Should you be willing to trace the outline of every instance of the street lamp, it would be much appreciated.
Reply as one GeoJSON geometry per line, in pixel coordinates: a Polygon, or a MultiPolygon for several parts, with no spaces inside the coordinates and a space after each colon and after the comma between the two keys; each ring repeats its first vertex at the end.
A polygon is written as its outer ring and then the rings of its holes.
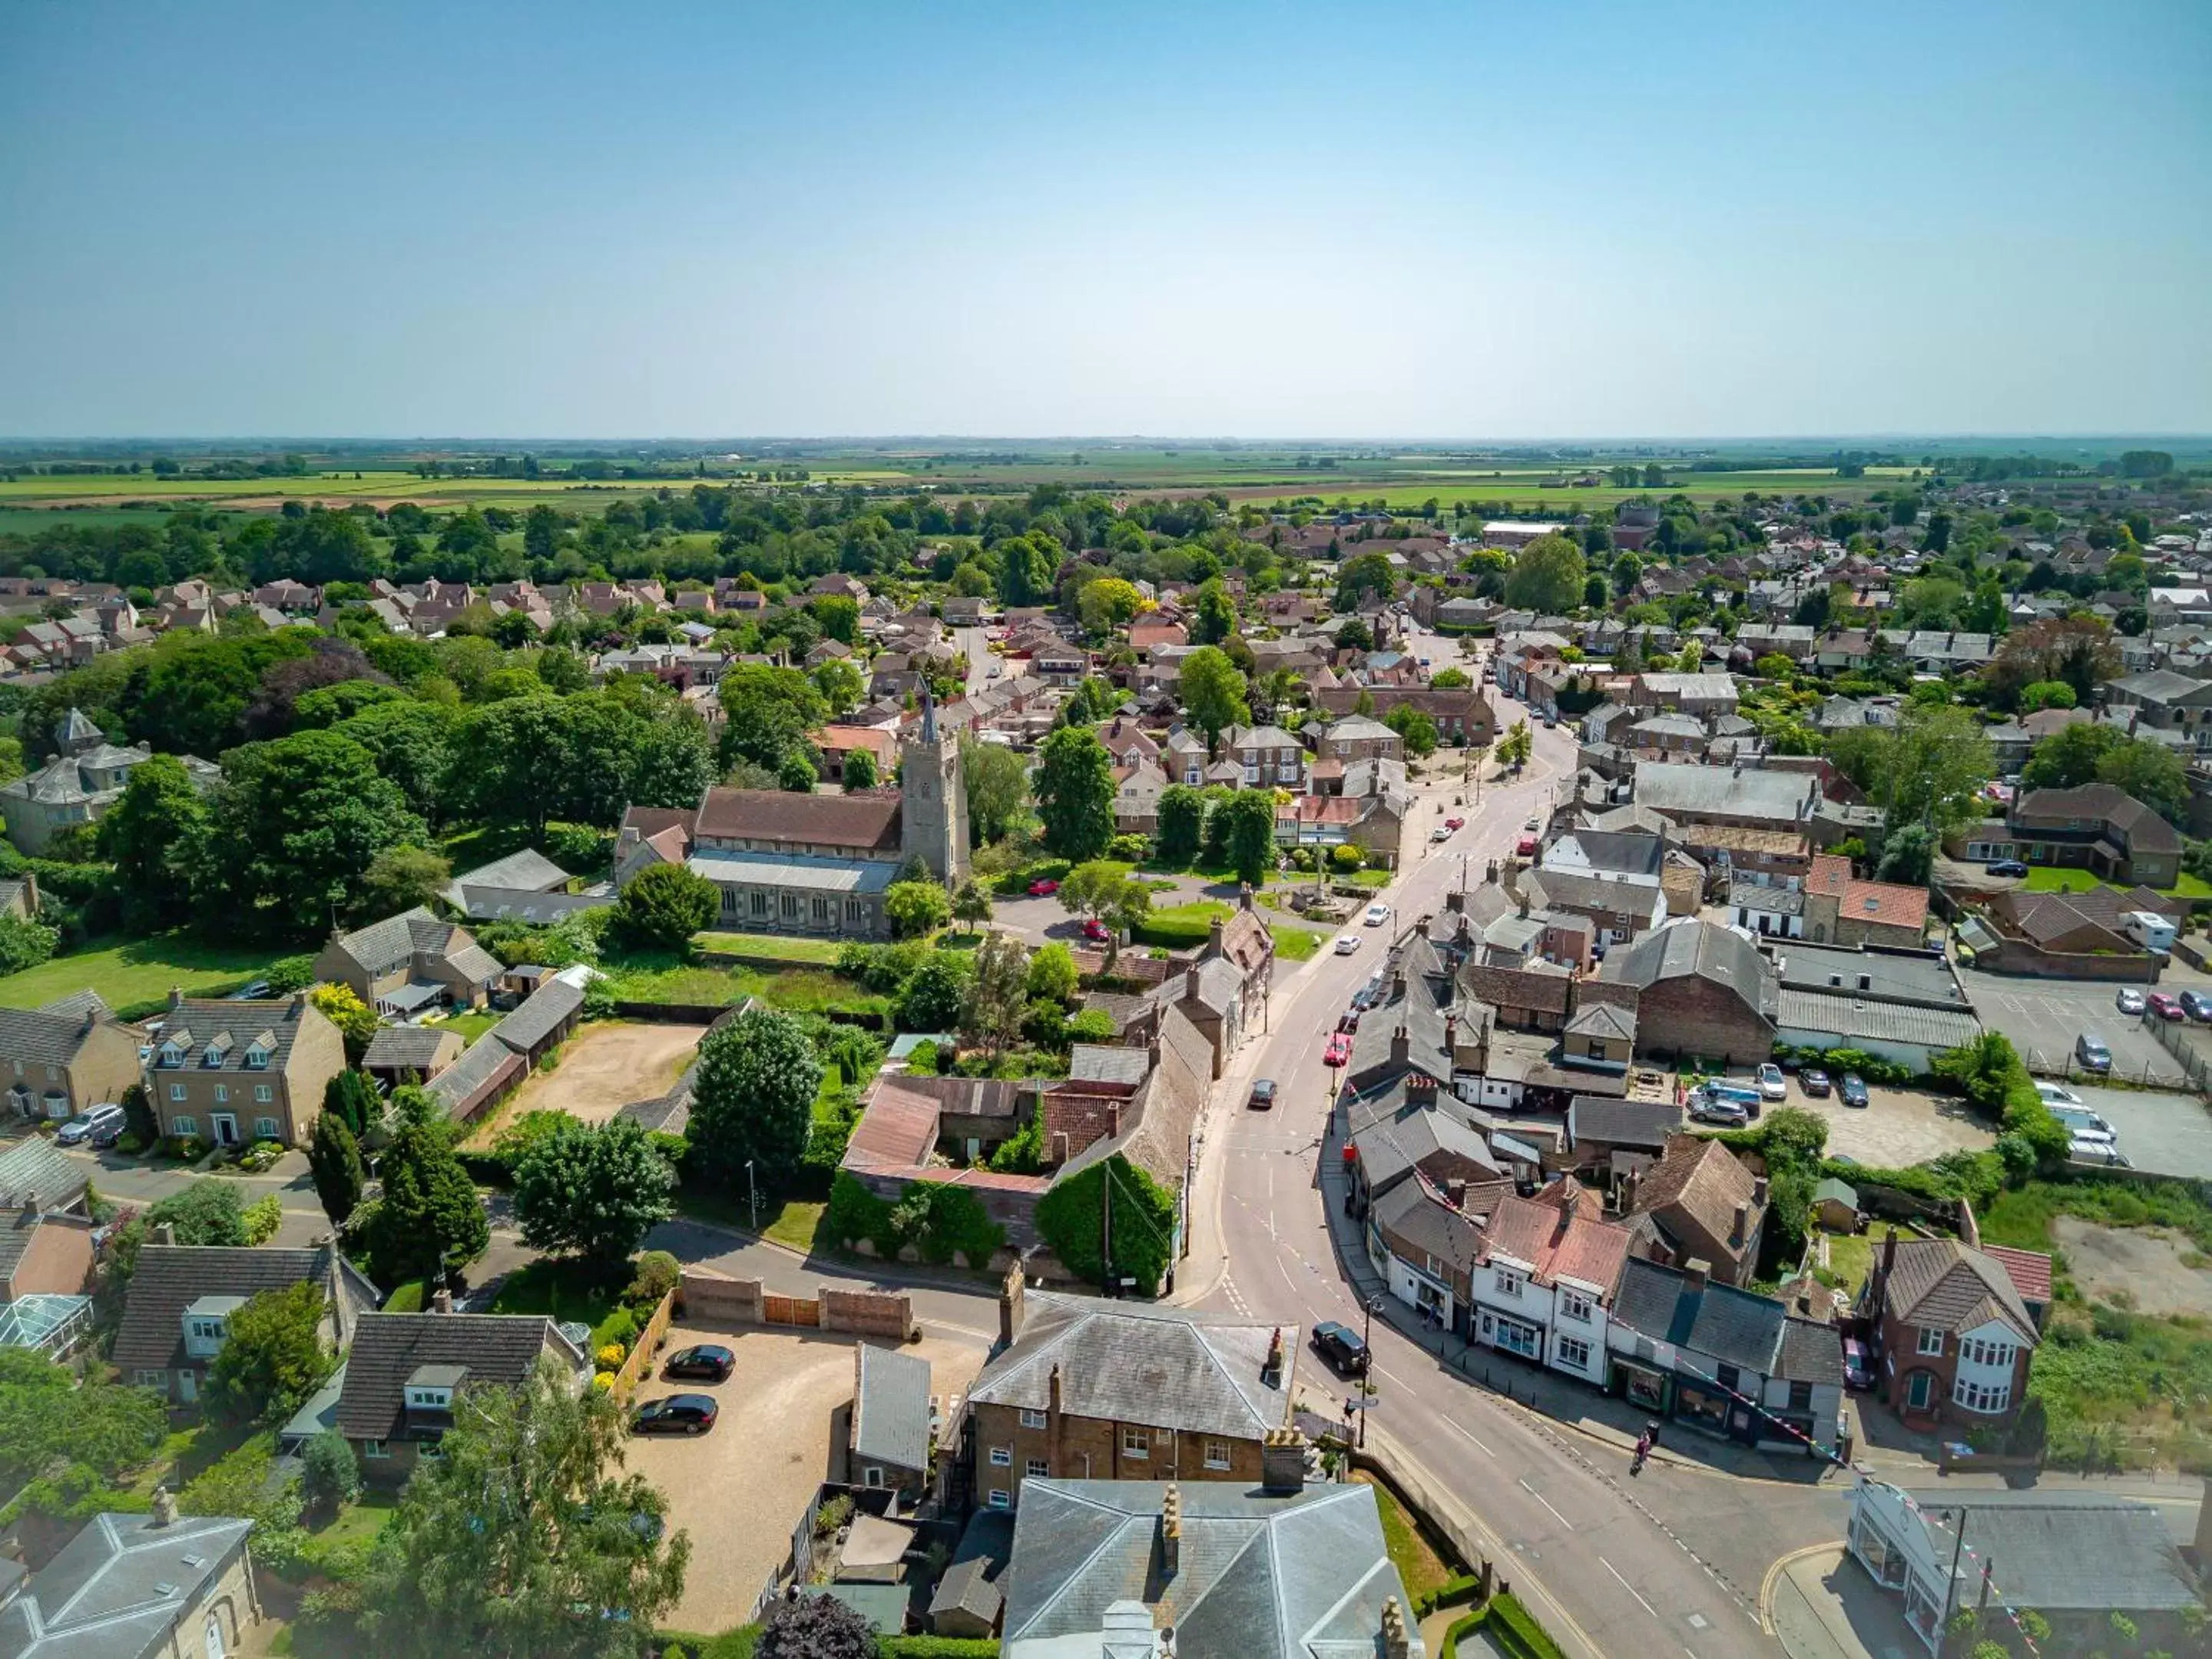
{"type": "Polygon", "coordinates": [[[752,1231],[758,1232],[757,1209],[757,1190],[754,1161],[748,1159],[745,1164],[749,1186],[749,1206],[752,1231]]]}
{"type": "Polygon", "coordinates": [[[1371,1381],[1373,1358],[1371,1334],[1373,1319],[1381,1304],[1381,1296],[1374,1296],[1365,1301],[1363,1344],[1367,1358],[1367,1369],[1361,1374],[1361,1392],[1363,1408],[1358,1427],[1358,1446],[1364,1450],[1365,1425],[1375,1391],[1371,1381]]]}

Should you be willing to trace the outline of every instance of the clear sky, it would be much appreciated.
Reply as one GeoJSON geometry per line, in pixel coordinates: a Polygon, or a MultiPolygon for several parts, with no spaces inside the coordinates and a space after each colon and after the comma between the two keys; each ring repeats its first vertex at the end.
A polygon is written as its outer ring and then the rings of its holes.
{"type": "Polygon", "coordinates": [[[10,8],[0,48],[0,434],[594,436],[939,434],[1458,437],[2204,431],[2212,428],[2212,12],[2206,0],[1875,3],[1116,3],[708,4],[40,0],[10,8]]]}

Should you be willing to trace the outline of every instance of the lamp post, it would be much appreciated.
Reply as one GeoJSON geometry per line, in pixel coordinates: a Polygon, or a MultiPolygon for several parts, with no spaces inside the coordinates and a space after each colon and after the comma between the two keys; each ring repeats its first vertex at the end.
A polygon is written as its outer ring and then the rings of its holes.
{"type": "Polygon", "coordinates": [[[757,1211],[757,1190],[754,1161],[748,1159],[745,1164],[749,1186],[749,1208],[753,1232],[758,1232],[757,1211]]]}
{"type": "Polygon", "coordinates": [[[1365,1425],[1374,1390],[1371,1382],[1372,1358],[1371,1334],[1373,1317],[1380,1304],[1381,1297],[1377,1296],[1366,1299],[1364,1310],[1363,1346],[1366,1353],[1367,1369],[1361,1373],[1362,1409],[1358,1427],[1358,1446],[1364,1450],[1365,1425]]]}

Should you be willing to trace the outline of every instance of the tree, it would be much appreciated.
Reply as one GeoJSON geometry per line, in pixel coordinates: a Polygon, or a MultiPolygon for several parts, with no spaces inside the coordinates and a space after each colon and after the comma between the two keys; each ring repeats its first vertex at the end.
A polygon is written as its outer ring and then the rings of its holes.
{"type": "Polygon", "coordinates": [[[754,1659],[875,1659],[878,1646],[872,1625],[861,1613],[827,1593],[802,1591],[796,1598],[774,1601],[763,1620],[752,1650],[754,1659]]]}
{"type": "Polygon", "coordinates": [[[1064,942],[1052,941],[1041,946],[1030,955],[1026,973],[1026,989],[1030,997],[1064,1004],[1073,1000],[1079,986],[1079,975],[1071,951],[1064,942]]]}
{"type": "Polygon", "coordinates": [[[1092,732],[1085,727],[1064,726],[1052,732],[1042,744],[1036,789],[1045,845],[1049,852],[1078,863],[1097,857],[1114,835],[1115,784],[1110,755],[1092,732]]]}
{"type": "Polygon", "coordinates": [[[746,663],[732,669],[721,681],[717,692],[726,715],[719,757],[723,767],[739,758],[772,769],[779,768],[788,754],[805,751],[806,733],[825,723],[829,706],[814,684],[800,670],[746,663]]]}
{"type": "Polygon", "coordinates": [[[453,711],[436,702],[411,700],[369,707],[331,729],[367,751],[379,774],[397,786],[410,808],[430,823],[443,823],[447,815],[450,766],[457,716],[453,711]]]}
{"type": "Polygon", "coordinates": [[[720,890],[714,883],[678,864],[655,864],[632,876],[614,907],[615,922],[625,937],[638,947],[678,951],[687,950],[693,935],[713,924],[720,912],[720,890]]]}
{"type": "Polygon", "coordinates": [[[1203,836],[1207,807],[1204,792],[1198,787],[1181,783],[1170,785],[1161,794],[1158,810],[1157,854],[1161,864],[1179,869],[1197,857],[1203,836]]]}
{"type": "Polygon", "coordinates": [[[1510,606],[1532,610],[1540,614],[1565,614],[1582,605],[1588,575],[1584,551],[1565,536],[1554,533],[1536,538],[1521,550],[1506,580],[1504,598],[1510,606]]]}
{"type": "Polygon", "coordinates": [[[2063,681],[2073,688],[2079,706],[2092,704],[2098,684],[2116,676],[2120,664],[2111,629],[2100,618],[2084,614],[2045,619],[2008,634],[1982,672],[1993,701],[2000,707],[2014,707],[2027,687],[2038,682],[2063,681]]]}
{"type": "Polygon", "coordinates": [[[188,854],[204,836],[209,814],[202,793],[174,756],[157,754],[131,769],[121,796],[98,823],[94,841],[100,856],[114,866],[114,887],[123,896],[125,925],[135,932],[152,932],[179,924],[188,912],[191,866],[188,854]]]}
{"type": "Polygon", "coordinates": [[[755,1006],[712,1032],[702,1042],[686,1162],[711,1179],[733,1184],[744,1177],[749,1163],[762,1185],[775,1190],[795,1172],[806,1147],[822,1067],[803,1029],[791,1016],[755,1006]]]}
{"type": "Polygon", "coordinates": [[[787,793],[812,793],[818,781],[818,773],[805,752],[795,750],[785,756],[776,769],[777,788],[787,793]]]}
{"type": "Polygon", "coordinates": [[[143,1465],[160,1445],[167,1427],[163,1398],[150,1389],[122,1386],[105,1381],[106,1366],[93,1366],[81,1382],[75,1367],[55,1363],[36,1349],[0,1346],[0,1483],[13,1495],[33,1477],[50,1476],[55,1490],[77,1492],[143,1465]]]}
{"type": "Polygon", "coordinates": [[[951,917],[951,904],[944,888],[934,880],[909,880],[892,883],[885,891],[884,911],[895,937],[902,939],[924,938],[945,927],[951,917]]]}
{"type": "Polygon", "coordinates": [[[969,926],[989,921],[994,914],[990,891],[981,883],[971,878],[963,882],[954,894],[951,904],[951,913],[954,918],[969,926]]]}
{"type": "Polygon", "coordinates": [[[568,1374],[549,1360],[516,1389],[466,1385],[436,1460],[424,1460],[376,1540],[361,1591],[362,1650],[398,1659],[439,1659],[459,1652],[496,1659],[599,1659],[636,1651],[636,1632],[653,1628],[679,1599],[691,1550],[687,1533],[665,1529],[665,1499],[642,1475],[620,1475],[627,1428],[622,1408],[601,1389],[574,1390],[568,1374]]]}
{"type": "Polygon", "coordinates": [[[1078,595],[1077,611],[1086,631],[1094,636],[1103,636],[1127,623],[1136,615],[1145,601],[1133,585],[1122,577],[1102,576],[1085,583],[1078,595]]]}
{"type": "Polygon", "coordinates": [[[358,1462],[350,1442],[336,1427],[324,1430],[309,1439],[301,1453],[301,1487],[308,1508],[320,1516],[333,1516],[342,1505],[357,1497],[362,1488],[358,1462]]]}
{"type": "Polygon", "coordinates": [[[149,1231],[164,1225],[173,1227],[178,1245],[244,1247],[250,1243],[243,1215],[244,1206],[235,1185],[217,1181],[200,1181],[161,1200],[149,1208],[144,1216],[149,1231]]]}
{"type": "Polygon", "coordinates": [[[451,864],[445,857],[420,847],[403,846],[381,850],[372,859],[362,877],[356,914],[364,921],[379,920],[428,904],[443,896],[451,882],[451,864]]]}
{"type": "Polygon", "coordinates": [[[1234,793],[1214,813],[1222,824],[1221,840],[1227,862],[1244,883],[1258,885],[1276,864],[1275,801],[1272,789],[1246,789],[1234,793]]]}
{"type": "Polygon", "coordinates": [[[959,743],[971,834],[979,846],[1003,841],[1022,818],[1029,794],[1028,770],[1022,758],[1003,745],[981,743],[963,734],[959,743]]]}
{"type": "Polygon", "coordinates": [[[1471,677],[1462,669],[1451,665],[1437,672],[1431,677],[1431,687],[1438,690],[1463,689],[1472,684],[1471,677]]]}
{"type": "Polygon", "coordinates": [[[1512,727],[1498,741],[1494,751],[1502,766],[1516,767],[1526,764],[1533,752],[1533,733],[1524,718],[1516,720],[1512,727]]]}
{"type": "Polygon", "coordinates": [[[1395,588],[1395,575],[1385,554],[1372,550],[1343,561],[1340,568],[1338,584],[1333,606],[1337,612],[1356,612],[1363,599],[1370,597],[1388,601],[1395,588]]]}
{"type": "Polygon", "coordinates": [[[317,1116],[308,1146],[309,1171],[325,1214],[335,1226],[343,1228],[360,1204],[366,1187],[367,1176],[356,1139],[343,1115],[326,1109],[317,1116]]]}
{"type": "Polygon", "coordinates": [[[830,714],[842,716],[859,705],[866,691],[866,683],[858,666],[848,659],[832,657],[816,664],[808,675],[823,698],[830,714]]]}
{"type": "Polygon", "coordinates": [[[34,919],[9,913],[0,915],[0,975],[15,974],[51,959],[59,941],[59,931],[34,919]]]}
{"type": "Polygon", "coordinates": [[[232,1423],[289,1419],[336,1367],[335,1357],[325,1347],[321,1331],[327,1303],[320,1283],[305,1279],[282,1288],[259,1291],[230,1315],[226,1339],[209,1370],[207,1389],[211,1410],[232,1423]]]}
{"type": "Polygon", "coordinates": [[[1250,715],[1245,699],[1247,678],[1218,647],[1200,647],[1183,659],[1180,678],[1180,696],[1191,720],[1205,733],[1210,755],[1221,732],[1231,726],[1249,721],[1250,715]]]}
{"type": "Polygon", "coordinates": [[[1012,933],[994,931],[983,935],[973,954],[973,969],[967,981],[959,1026],[963,1036],[982,1048],[988,1060],[992,1060],[1018,1036],[1027,1006],[1028,951],[1012,933]]]}
{"type": "Polygon", "coordinates": [[[907,979],[901,991],[896,1015],[900,1024],[908,1030],[944,1031],[952,1028],[961,1018],[972,964],[968,952],[937,950],[928,952],[907,979]]]}
{"type": "Polygon", "coordinates": [[[2107,755],[2129,740],[2118,727],[2086,721],[2068,725],[2036,744],[2019,780],[2023,790],[2076,787],[2096,780],[2100,765],[2107,755]]]}
{"type": "Polygon", "coordinates": [[[820,626],[824,637],[839,641],[848,647],[858,646],[860,607],[857,600],[847,595],[825,594],[817,596],[809,602],[808,609],[820,626]]]}
{"type": "Polygon", "coordinates": [[[875,756],[867,749],[854,749],[846,755],[842,768],[842,786],[847,793],[855,793],[875,788],[878,783],[875,756]]]}
{"type": "Polygon", "coordinates": [[[1771,653],[1758,659],[1753,665],[1753,673],[1759,678],[1786,683],[1794,678],[1795,665],[1790,658],[1782,653],[1771,653]]]}
{"type": "Polygon", "coordinates": [[[483,1253],[489,1243],[489,1226],[483,1204],[467,1173],[454,1154],[444,1124],[405,1122],[378,1161],[383,1191],[376,1213],[372,1254],[380,1279],[394,1285],[417,1279],[434,1286],[451,1271],[483,1253]]]}
{"type": "Polygon", "coordinates": [[[337,1117],[358,1140],[382,1121],[385,1107],[374,1085],[365,1073],[349,1068],[337,1074],[326,1084],[322,1103],[322,1114],[337,1117]]]}
{"type": "Polygon", "coordinates": [[[2063,681],[2041,681],[2027,685],[2021,693],[2018,705],[2022,714],[2030,714],[2050,708],[2066,710],[2077,707],[2077,696],[2073,687],[2063,681]]]}
{"type": "Polygon", "coordinates": [[[1400,703],[1385,716],[1383,723],[1399,734],[1407,754],[1418,758],[1431,754],[1437,745],[1437,736],[1434,721],[1425,712],[1411,703],[1400,703]]]}
{"type": "Polygon", "coordinates": [[[149,1147],[161,1138],[160,1125],[146,1085],[134,1082],[123,1091],[119,1102],[125,1115],[126,1133],[136,1139],[141,1147],[149,1147]]]}
{"type": "Polygon", "coordinates": [[[1126,866],[1112,861],[1098,860],[1073,866],[1061,882],[1058,896],[1061,905],[1072,913],[1088,915],[1100,921],[1108,930],[1103,972],[1110,976],[1118,954],[1121,932],[1139,925],[1151,908],[1151,890],[1141,882],[1132,878],[1126,866]]]}
{"type": "Polygon", "coordinates": [[[328,982],[314,986],[308,993],[309,1001],[337,1026],[344,1042],[349,1063],[357,1066],[381,1023],[377,1016],[347,984],[328,982]]]}
{"type": "Polygon", "coordinates": [[[1220,578],[1213,577],[1201,584],[1196,597],[1191,639],[1199,645],[1218,645],[1235,632],[1237,620],[1235,605],[1220,578]]]}
{"type": "Polygon", "coordinates": [[[1908,823],[1917,823],[1936,836],[1978,815],[1981,793],[1993,775],[1994,763],[1988,740],[1970,711],[1954,706],[1908,703],[1896,728],[1875,731],[1872,740],[1853,733],[1854,744],[1837,750],[1839,766],[1850,773],[1855,766],[1867,775],[1866,788],[1884,808],[1891,835],[1908,823]]]}
{"type": "Polygon", "coordinates": [[[1356,615],[1348,617],[1339,625],[1333,637],[1334,643],[1339,649],[1365,651],[1373,649],[1375,643],[1373,634],[1364,621],[1356,615]]]}
{"type": "Polygon", "coordinates": [[[2180,825],[2185,819],[2191,791],[2186,764],[2178,752],[2149,738],[2130,738],[2110,750],[2097,763],[2097,781],[2113,786],[2160,813],[2171,823],[2180,825]]]}
{"type": "Polygon", "coordinates": [[[577,1255],[604,1267],[619,1264],[633,1255],[649,1228],[672,1215],[676,1173],[635,1120],[617,1115],[598,1127],[562,1115],[550,1131],[534,1139],[514,1169],[514,1203],[524,1243],[533,1249],[577,1255]]]}

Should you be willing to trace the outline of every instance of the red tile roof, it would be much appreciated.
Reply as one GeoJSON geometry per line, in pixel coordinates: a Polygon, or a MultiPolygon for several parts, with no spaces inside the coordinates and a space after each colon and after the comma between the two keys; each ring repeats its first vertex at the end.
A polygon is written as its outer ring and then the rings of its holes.
{"type": "Polygon", "coordinates": [[[1924,926],[1929,904],[1926,889],[1854,879],[1844,887],[1839,907],[1839,921],[1852,920],[1892,927],[1919,928],[1924,926]]]}
{"type": "Polygon", "coordinates": [[[1982,1252],[1998,1262],[2004,1269],[2025,1302],[2048,1304],[2052,1298],[2052,1261],[2050,1255],[2004,1246],[1983,1244],[1982,1252]]]}
{"type": "Polygon", "coordinates": [[[811,845],[826,844],[866,851],[893,851],[897,848],[901,801],[896,794],[837,796],[716,787],[709,790],[697,813],[696,833],[700,838],[721,837],[811,845]]]}

